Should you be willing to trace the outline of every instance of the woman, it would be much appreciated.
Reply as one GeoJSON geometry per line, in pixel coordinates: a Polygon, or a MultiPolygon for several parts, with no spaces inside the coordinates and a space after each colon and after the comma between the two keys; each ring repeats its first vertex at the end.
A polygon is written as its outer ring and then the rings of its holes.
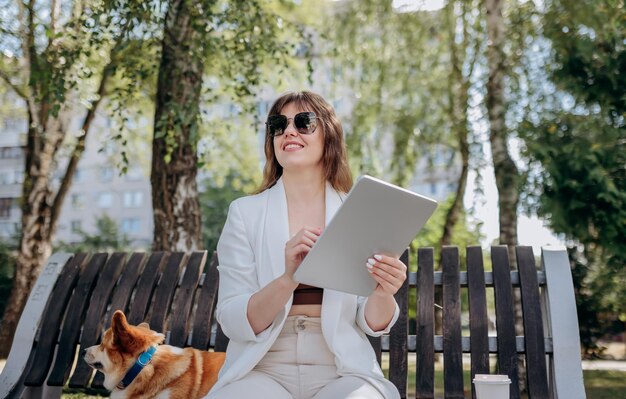
{"type": "Polygon", "coordinates": [[[399,310],[393,296],[406,278],[406,266],[396,258],[373,253],[366,266],[378,284],[373,294],[366,298],[331,290],[299,285],[293,278],[294,273],[340,205],[352,185],[341,126],[331,106],[319,95],[307,91],[282,95],[273,105],[268,115],[265,143],[266,162],[263,183],[256,194],[233,201],[218,246],[220,283],[216,316],[224,332],[230,339],[225,363],[208,398],[242,398],[251,396],[276,399],[307,398],[326,399],[351,398],[394,399],[400,397],[395,386],[385,379],[365,334],[376,336],[387,333],[398,317],[399,310]]]}

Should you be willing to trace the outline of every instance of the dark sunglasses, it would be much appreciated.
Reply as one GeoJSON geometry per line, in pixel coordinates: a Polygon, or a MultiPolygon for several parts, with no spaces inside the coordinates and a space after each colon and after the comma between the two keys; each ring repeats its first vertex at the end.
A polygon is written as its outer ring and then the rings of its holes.
{"type": "MultiPolygon", "coordinates": [[[[315,132],[317,125],[317,118],[315,112],[302,112],[294,115],[293,122],[294,126],[298,133],[307,135],[315,132]]],[[[288,126],[290,118],[288,118],[284,115],[272,115],[268,117],[266,124],[267,132],[272,138],[284,134],[284,133],[288,126]]]]}

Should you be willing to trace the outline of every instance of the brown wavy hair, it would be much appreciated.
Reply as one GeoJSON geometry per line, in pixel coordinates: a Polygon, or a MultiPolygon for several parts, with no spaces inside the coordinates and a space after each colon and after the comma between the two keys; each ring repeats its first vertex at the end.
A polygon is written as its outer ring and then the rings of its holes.
{"type": "MultiPolygon", "coordinates": [[[[278,115],[287,104],[294,103],[300,109],[314,111],[318,118],[318,128],[322,126],[322,131],[317,133],[324,134],[324,147],[322,159],[325,178],[335,190],[346,193],[351,189],[353,182],[347,159],[347,153],[341,124],[332,107],[321,95],[308,91],[288,92],[280,96],[274,103],[267,116],[278,115]]],[[[263,175],[263,181],[255,193],[260,193],[273,186],[283,173],[283,168],[277,161],[274,150],[273,139],[266,129],[264,148],[266,159],[263,175]]]]}

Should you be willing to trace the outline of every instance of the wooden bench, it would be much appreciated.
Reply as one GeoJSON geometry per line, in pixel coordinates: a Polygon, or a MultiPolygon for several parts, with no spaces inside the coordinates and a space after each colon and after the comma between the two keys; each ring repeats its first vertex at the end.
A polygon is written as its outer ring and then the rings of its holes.
{"type": "MultiPolygon", "coordinates": [[[[410,273],[404,286],[396,296],[403,312],[389,335],[370,339],[380,361],[382,352],[388,352],[390,380],[398,387],[402,398],[407,397],[409,364],[415,363],[415,398],[435,398],[435,353],[443,353],[444,398],[468,398],[473,396],[471,385],[463,382],[463,353],[471,355],[471,375],[497,372],[511,377],[511,399],[521,398],[518,386],[518,355],[523,355],[526,361],[528,398],[585,399],[579,347],[578,327],[570,265],[565,250],[543,250],[541,268],[537,269],[531,247],[516,247],[518,270],[510,271],[507,247],[497,246],[490,251],[494,271],[484,271],[481,247],[467,247],[467,271],[461,271],[457,247],[445,247],[441,254],[441,271],[435,271],[433,248],[420,248],[417,252],[418,272],[410,273]],[[513,301],[513,293],[519,286],[523,308],[524,336],[515,336],[513,301]],[[435,287],[443,288],[443,335],[435,335],[435,287]],[[409,291],[417,289],[416,334],[409,334],[409,291]],[[490,336],[487,298],[495,297],[496,335],[490,336]],[[463,334],[461,298],[469,297],[469,335],[463,334]],[[490,365],[490,354],[497,358],[497,371],[490,365]]],[[[59,398],[63,386],[88,391],[102,389],[103,375],[94,373],[77,354],[79,350],[97,343],[114,310],[123,309],[132,325],[146,320],[154,330],[166,332],[166,342],[173,345],[225,351],[228,340],[213,320],[218,280],[216,255],[207,263],[207,252],[197,252],[186,255],[182,253],[84,254],[53,254],[32,291],[18,326],[15,341],[0,379],[0,398],[59,398]]],[[[409,255],[406,251],[402,261],[409,263],[409,255]]]]}

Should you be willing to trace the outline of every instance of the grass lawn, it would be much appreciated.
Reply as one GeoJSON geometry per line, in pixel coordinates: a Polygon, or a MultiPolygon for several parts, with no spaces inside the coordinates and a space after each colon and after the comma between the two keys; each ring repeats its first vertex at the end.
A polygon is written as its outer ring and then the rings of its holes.
{"type": "MultiPolygon", "coordinates": [[[[584,376],[587,399],[626,399],[626,372],[617,371],[595,370],[584,370],[584,376]]],[[[436,398],[443,398],[443,372],[440,370],[435,370],[435,394],[436,398]]],[[[70,393],[69,392],[62,394],[62,398],[67,399],[101,398],[103,396],[93,396],[77,393],[70,393]]],[[[414,397],[415,380],[415,372],[411,371],[409,377],[408,397],[414,397]]],[[[469,388],[469,371],[465,371],[465,386],[469,388]]],[[[466,397],[471,397],[471,395],[466,389],[466,397]]]]}
{"type": "Polygon", "coordinates": [[[588,399],[626,399],[626,372],[599,370],[587,370],[583,372],[584,374],[585,387],[588,399]]]}

